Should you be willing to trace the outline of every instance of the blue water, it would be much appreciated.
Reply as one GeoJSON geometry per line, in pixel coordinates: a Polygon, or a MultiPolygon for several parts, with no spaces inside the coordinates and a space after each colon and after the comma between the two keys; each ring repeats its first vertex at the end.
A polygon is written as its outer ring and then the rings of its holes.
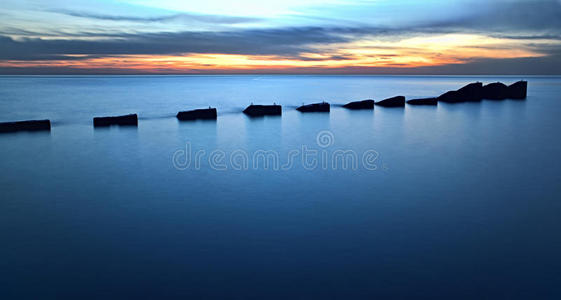
{"type": "Polygon", "coordinates": [[[337,105],[368,98],[379,99],[400,94],[409,97],[431,97],[473,81],[513,83],[523,77],[390,77],[365,76],[0,76],[0,121],[49,118],[54,123],[51,133],[0,134],[0,299],[110,299],[121,298],[264,299],[390,299],[394,298],[561,299],[561,142],[561,77],[525,77],[529,82],[528,99],[455,104],[397,109],[376,107],[374,111],[350,111],[334,105],[330,114],[302,114],[293,109],[300,104],[325,100],[337,105]],[[92,116],[139,113],[139,128],[93,129],[92,116]],[[220,114],[216,122],[177,122],[176,111],[209,106],[216,106],[220,114]],[[284,116],[251,119],[240,113],[249,104],[281,103],[284,116]],[[317,166],[298,157],[290,162],[289,153],[304,150],[316,152],[317,166]],[[344,167],[343,160],[330,160],[343,150],[359,159],[344,167]],[[262,150],[274,154],[269,166],[256,155],[262,150]],[[240,153],[249,159],[246,168],[235,163],[240,153]],[[362,159],[364,154],[373,154],[366,164],[362,159]],[[196,163],[195,153],[205,152],[196,163]]]}

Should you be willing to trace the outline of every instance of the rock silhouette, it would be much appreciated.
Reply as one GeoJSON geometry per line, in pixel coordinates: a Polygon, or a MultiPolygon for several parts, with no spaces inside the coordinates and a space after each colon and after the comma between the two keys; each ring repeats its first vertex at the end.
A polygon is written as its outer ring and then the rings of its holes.
{"type": "Polygon", "coordinates": [[[216,108],[210,108],[210,107],[207,109],[197,109],[188,111],[184,111],[178,112],[176,118],[182,121],[195,120],[213,120],[217,119],[217,112],[216,108]]]}
{"type": "Polygon", "coordinates": [[[403,96],[398,96],[394,97],[382,100],[375,103],[377,105],[384,107],[404,107],[405,105],[405,97],[403,96]]]}
{"type": "Polygon", "coordinates": [[[297,108],[298,111],[303,112],[330,112],[330,104],[326,102],[321,102],[323,103],[317,103],[305,105],[303,105],[297,108]]]}
{"type": "MultiPolygon", "coordinates": [[[[455,91],[449,91],[435,98],[429,98],[409,99],[407,103],[411,105],[437,105],[439,101],[450,103],[480,101],[484,99],[494,100],[515,99],[527,99],[527,81],[521,80],[508,86],[501,82],[497,82],[484,85],[480,82],[471,83],[455,91]]],[[[6,122],[0,123],[0,133],[23,131],[39,131],[41,130],[50,131],[51,127],[50,120],[30,120],[26,121],[6,122]]],[[[405,97],[401,96],[396,96],[376,102],[370,99],[359,101],[350,102],[344,105],[345,108],[353,110],[364,109],[373,109],[375,105],[386,107],[405,107],[405,97]]],[[[138,117],[135,113],[130,115],[103,117],[94,117],[93,120],[94,127],[100,127],[116,125],[127,126],[138,126],[138,117]]],[[[178,112],[176,116],[179,120],[217,119],[217,109],[209,107],[208,109],[198,109],[178,112]]],[[[282,105],[254,105],[252,104],[243,111],[246,115],[253,117],[272,115],[282,115],[282,105]]],[[[330,112],[330,104],[325,102],[299,106],[297,110],[301,112],[330,112]]]]}
{"type": "Polygon", "coordinates": [[[509,86],[507,86],[501,82],[491,83],[484,86],[479,82],[469,84],[455,91],[450,91],[443,94],[437,98],[438,101],[450,103],[468,102],[479,101],[485,99],[494,100],[517,99],[525,99],[527,95],[527,81],[519,81],[509,86]]]}
{"type": "Polygon", "coordinates": [[[431,97],[433,98],[428,98],[412,99],[407,101],[407,104],[414,105],[437,105],[438,101],[437,102],[437,98],[431,97]]]}
{"type": "Polygon", "coordinates": [[[500,82],[495,82],[497,83],[492,83],[484,86],[483,89],[483,95],[484,99],[495,100],[503,100],[508,98],[508,87],[504,84],[500,82]]]}
{"type": "Polygon", "coordinates": [[[527,81],[519,81],[509,86],[508,87],[508,98],[513,99],[526,99],[527,95],[527,81]]]}
{"type": "Polygon", "coordinates": [[[374,100],[369,99],[367,100],[357,101],[348,103],[342,106],[348,109],[354,110],[365,109],[373,109],[374,107],[374,100]]]}
{"type": "Polygon", "coordinates": [[[450,91],[445,93],[437,98],[438,101],[450,103],[469,102],[482,101],[484,93],[483,92],[483,86],[481,82],[477,82],[475,83],[471,83],[455,91],[450,91]]]}
{"type": "Polygon", "coordinates": [[[273,115],[280,115],[282,114],[282,110],[281,105],[253,105],[253,104],[249,106],[243,111],[246,115],[254,117],[260,116],[273,115]]]}
{"type": "Polygon", "coordinates": [[[50,120],[29,120],[27,121],[5,122],[0,123],[0,133],[5,133],[23,131],[50,131],[51,127],[50,120]]]}
{"type": "Polygon", "coordinates": [[[113,125],[128,126],[138,126],[138,118],[136,114],[130,114],[128,115],[119,116],[103,117],[94,117],[93,121],[94,125],[94,127],[104,127],[113,125]]]}

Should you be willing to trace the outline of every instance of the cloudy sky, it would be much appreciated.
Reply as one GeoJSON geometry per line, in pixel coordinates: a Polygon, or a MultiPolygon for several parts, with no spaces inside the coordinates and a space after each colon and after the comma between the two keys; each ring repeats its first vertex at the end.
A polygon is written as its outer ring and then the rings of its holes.
{"type": "Polygon", "coordinates": [[[3,0],[0,9],[0,74],[67,74],[204,73],[281,73],[418,74],[561,74],[561,0],[257,0],[187,0],[3,0]]]}

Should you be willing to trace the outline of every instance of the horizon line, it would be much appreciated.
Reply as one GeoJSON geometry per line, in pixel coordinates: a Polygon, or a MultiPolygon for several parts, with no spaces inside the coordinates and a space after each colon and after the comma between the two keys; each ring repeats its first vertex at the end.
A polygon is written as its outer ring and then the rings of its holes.
{"type": "Polygon", "coordinates": [[[101,72],[85,73],[78,72],[44,73],[6,73],[0,72],[0,76],[103,76],[111,75],[118,76],[209,76],[232,75],[276,75],[307,76],[311,75],[316,76],[506,76],[510,77],[521,76],[537,77],[542,76],[561,76],[561,73],[555,74],[549,74],[545,73],[541,74],[520,74],[522,73],[515,74],[487,73],[343,73],[274,73],[270,72],[262,73],[226,73],[228,72],[220,73],[151,73],[147,72],[131,73],[124,72],[124,73],[101,72]]]}

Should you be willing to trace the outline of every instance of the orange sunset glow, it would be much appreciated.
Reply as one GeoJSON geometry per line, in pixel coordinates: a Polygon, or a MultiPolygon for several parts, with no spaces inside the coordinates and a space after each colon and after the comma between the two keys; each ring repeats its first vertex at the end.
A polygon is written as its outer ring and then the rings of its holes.
{"type": "MultiPolygon", "coordinates": [[[[340,9],[320,9],[325,16],[319,17],[308,11],[310,7],[295,3],[275,3],[276,10],[254,7],[241,15],[202,14],[183,11],[185,7],[174,1],[166,2],[165,7],[145,9],[135,6],[125,5],[126,11],[137,11],[138,16],[133,14],[97,13],[110,7],[96,6],[93,12],[69,10],[62,13],[47,12],[22,15],[15,23],[27,18],[25,29],[16,29],[7,22],[3,27],[3,48],[0,54],[0,73],[33,73],[34,71],[58,73],[181,73],[192,74],[203,73],[343,73],[355,70],[366,73],[400,73],[418,70],[440,73],[514,73],[534,68],[536,73],[551,72],[558,58],[556,49],[561,48],[561,41],[547,22],[542,23],[540,18],[528,20],[528,16],[513,16],[500,23],[489,15],[489,11],[503,8],[492,3],[472,11],[466,10],[466,2],[455,2],[426,4],[389,2],[381,1],[377,4],[354,2],[334,4],[340,9]],[[431,14],[429,20],[413,13],[445,8],[449,15],[431,14]],[[503,70],[497,68],[506,59],[511,64],[503,70]],[[524,25],[525,20],[529,23],[524,30],[513,30],[524,25]],[[51,23],[37,23],[39,20],[51,20],[51,23]],[[407,21],[402,18],[404,14],[412,19],[407,21]],[[296,18],[292,13],[301,9],[296,18]],[[159,11],[163,16],[151,16],[159,11]]],[[[522,11],[519,4],[507,12],[516,15],[522,11]]],[[[218,6],[207,7],[203,5],[200,9],[221,12],[218,6]]],[[[239,7],[223,4],[232,11],[239,11],[239,7]]],[[[307,4],[316,7],[313,1],[307,4]]]]}
{"type": "MultiPolygon", "coordinates": [[[[421,38],[412,38],[397,42],[387,42],[372,40],[357,41],[353,43],[338,45],[334,51],[325,47],[317,46],[318,53],[302,53],[296,58],[284,57],[277,55],[243,55],[214,53],[200,54],[166,55],[123,55],[75,60],[42,60],[34,61],[8,60],[0,62],[0,67],[59,67],[96,69],[121,68],[154,72],[168,71],[193,72],[200,70],[243,70],[247,71],[268,69],[281,71],[285,69],[303,68],[334,69],[348,67],[383,67],[410,68],[451,64],[460,64],[469,61],[472,57],[485,58],[512,58],[539,57],[544,55],[503,39],[491,38],[479,35],[466,35],[455,34],[421,38]]],[[[81,55],[67,55],[68,58],[77,58],[81,55]]],[[[544,44],[549,41],[539,41],[544,44]]]]}

